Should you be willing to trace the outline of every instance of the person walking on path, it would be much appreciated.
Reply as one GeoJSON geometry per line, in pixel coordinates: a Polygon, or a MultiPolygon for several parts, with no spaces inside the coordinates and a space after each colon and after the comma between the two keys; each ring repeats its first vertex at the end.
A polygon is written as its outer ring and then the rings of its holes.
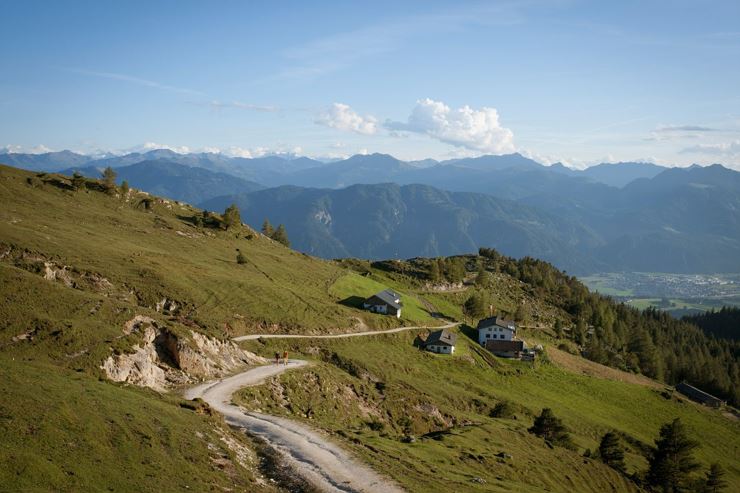
{"type": "Polygon", "coordinates": [[[280,357],[279,352],[276,351],[274,355],[275,357],[275,363],[277,366],[280,362],[280,357]]]}
{"type": "Polygon", "coordinates": [[[285,365],[287,366],[288,364],[288,352],[287,350],[283,352],[283,360],[285,365]]]}

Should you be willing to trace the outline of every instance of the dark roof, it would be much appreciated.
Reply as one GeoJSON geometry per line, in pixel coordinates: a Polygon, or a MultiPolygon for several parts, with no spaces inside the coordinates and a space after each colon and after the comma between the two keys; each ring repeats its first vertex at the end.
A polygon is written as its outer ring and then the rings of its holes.
{"type": "Polygon", "coordinates": [[[445,329],[442,329],[431,333],[428,337],[425,342],[426,345],[435,344],[447,344],[453,346],[456,344],[457,334],[450,332],[445,329]]]}
{"type": "Polygon", "coordinates": [[[722,403],[722,400],[684,382],[677,384],[675,389],[688,397],[692,399],[700,402],[713,404],[717,405],[722,403]]]}
{"type": "Polygon", "coordinates": [[[524,341],[518,340],[514,340],[510,341],[506,340],[487,340],[485,346],[486,349],[493,352],[511,352],[522,351],[524,348],[524,341]]]}
{"type": "Polygon", "coordinates": [[[395,301],[400,299],[400,294],[388,289],[375,294],[368,299],[369,302],[373,298],[377,298],[388,305],[393,307],[397,309],[401,309],[401,303],[395,301]]]}
{"type": "Polygon", "coordinates": [[[515,322],[508,320],[502,318],[497,316],[493,316],[480,320],[477,326],[477,330],[485,327],[497,326],[505,328],[513,328],[513,330],[516,330],[516,326],[515,322]]]}

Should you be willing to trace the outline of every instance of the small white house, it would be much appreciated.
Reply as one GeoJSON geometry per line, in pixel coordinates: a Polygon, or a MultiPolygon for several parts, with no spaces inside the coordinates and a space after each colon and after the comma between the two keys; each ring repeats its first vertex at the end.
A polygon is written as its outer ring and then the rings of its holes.
{"type": "Polygon", "coordinates": [[[380,292],[366,299],[363,304],[364,308],[372,312],[383,314],[387,314],[395,316],[400,319],[401,315],[402,305],[401,299],[399,294],[389,289],[380,292]]]}
{"type": "Polygon", "coordinates": [[[448,331],[445,329],[441,329],[430,334],[424,344],[424,349],[428,351],[440,354],[454,354],[457,335],[448,331]]]}
{"type": "Polygon", "coordinates": [[[489,341],[511,341],[516,339],[516,326],[514,322],[495,316],[480,320],[477,327],[479,344],[485,347],[488,340],[489,341]]]}

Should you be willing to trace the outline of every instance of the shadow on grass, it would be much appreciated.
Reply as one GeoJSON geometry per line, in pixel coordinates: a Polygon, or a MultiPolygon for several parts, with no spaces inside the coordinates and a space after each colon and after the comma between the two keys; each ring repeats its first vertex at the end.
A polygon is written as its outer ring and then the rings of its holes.
{"type": "Polygon", "coordinates": [[[351,296],[339,301],[339,304],[352,308],[363,309],[363,305],[365,298],[357,296],[351,296]]]}
{"type": "Polygon", "coordinates": [[[468,338],[474,342],[478,343],[478,333],[476,329],[466,324],[459,325],[460,332],[468,338]]]}

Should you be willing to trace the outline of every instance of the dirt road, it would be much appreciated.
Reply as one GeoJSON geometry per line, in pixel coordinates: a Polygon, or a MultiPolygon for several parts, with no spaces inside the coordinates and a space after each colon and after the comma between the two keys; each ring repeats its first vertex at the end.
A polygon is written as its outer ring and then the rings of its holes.
{"type": "Polygon", "coordinates": [[[402,327],[384,330],[372,331],[367,331],[351,333],[332,334],[312,335],[288,334],[252,334],[236,337],[231,340],[238,341],[253,340],[261,338],[301,338],[324,339],[345,338],[363,336],[370,336],[374,335],[396,333],[409,330],[424,329],[436,330],[450,328],[459,325],[459,323],[450,323],[442,326],[426,326],[402,327]]]}
{"type": "Polygon", "coordinates": [[[227,422],[231,425],[245,428],[250,433],[263,438],[282,455],[286,462],[308,481],[324,491],[331,492],[402,492],[400,488],[391,481],[382,477],[367,466],[360,463],[320,433],[302,424],[283,418],[246,411],[231,403],[232,394],[242,387],[262,384],[268,378],[286,371],[307,366],[308,362],[300,360],[290,360],[288,365],[268,365],[256,367],[228,378],[203,384],[188,390],[185,395],[188,399],[199,397],[206,401],[212,408],[224,415],[227,422]]]}

